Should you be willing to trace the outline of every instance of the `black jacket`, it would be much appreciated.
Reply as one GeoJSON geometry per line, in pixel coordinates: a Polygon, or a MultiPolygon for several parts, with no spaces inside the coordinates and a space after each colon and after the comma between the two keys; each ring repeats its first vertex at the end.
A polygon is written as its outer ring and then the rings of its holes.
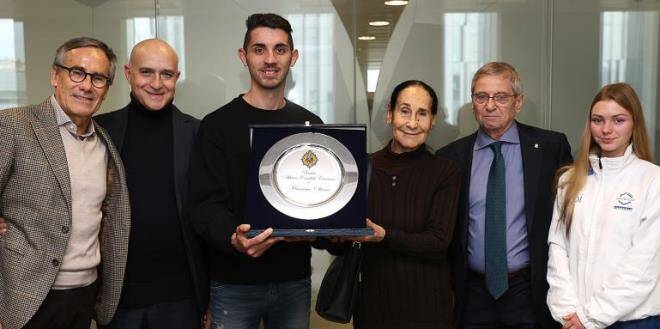
{"type": "MultiPolygon", "coordinates": [[[[195,291],[195,295],[200,313],[205,314],[207,305],[209,293],[209,282],[201,242],[188,221],[185,208],[187,203],[188,185],[188,171],[190,156],[200,122],[199,120],[182,112],[172,104],[173,136],[173,156],[175,190],[177,205],[186,254],[195,291]]],[[[119,110],[95,116],[95,121],[107,130],[120,153],[122,149],[127,126],[129,105],[119,110]]]]}
{"type": "MultiPolygon", "coordinates": [[[[572,162],[570,146],[564,134],[530,126],[517,122],[523,165],[525,205],[525,211],[531,267],[531,286],[534,311],[539,326],[543,328],[555,328],[559,326],[552,318],[547,307],[546,298],[548,287],[546,278],[548,255],[547,238],[552,216],[554,196],[555,195],[554,176],[557,168],[572,162]]],[[[460,327],[459,323],[462,315],[466,291],[468,269],[467,254],[469,211],[469,191],[473,149],[477,134],[473,133],[440,149],[435,153],[456,161],[460,168],[463,168],[458,213],[452,244],[452,266],[456,303],[456,327],[460,327]]]]}

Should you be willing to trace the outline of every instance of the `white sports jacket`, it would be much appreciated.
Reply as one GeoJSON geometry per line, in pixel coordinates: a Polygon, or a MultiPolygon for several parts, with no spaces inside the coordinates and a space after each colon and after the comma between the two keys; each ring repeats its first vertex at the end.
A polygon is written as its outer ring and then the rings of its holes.
{"type": "Polygon", "coordinates": [[[591,169],[584,188],[577,197],[569,237],[565,233],[565,226],[558,221],[560,203],[564,194],[564,189],[558,190],[548,241],[549,245],[549,257],[547,279],[550,287],[547,298],[549,309],[556,320],[564,324],[563,317],[575,312],[586,328],[604,328],[618,321],[636,320],[660,314],[660,223],[660,167],[636,157],[630,144],[624,155],[616,158],[599,158],[594,154],[590,155],[591,169]]]}

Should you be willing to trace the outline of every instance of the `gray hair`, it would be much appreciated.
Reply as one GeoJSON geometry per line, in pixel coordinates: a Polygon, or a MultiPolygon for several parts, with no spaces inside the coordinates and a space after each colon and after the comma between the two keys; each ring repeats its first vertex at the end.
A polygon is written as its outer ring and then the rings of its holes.
{"type": "Polygon", "coordinates": [[[516,70],[511,64],[504,62],[491,62],[484,65],[477,71],[473,77],[471,88],[471,93],[474,93],[474,89],[477,81],[484,76],[503,76],[508,79],[511,85],[512,90],[515,96],[522,95],[523,93],[523,89],[521,80],[520,76],[516,70]]]}
{"type": "Polygon", "coordinates": [[[109,84],[112,84],[116,69],[116,62],[117,58],[112,49],[105,43],[97,39],[89,37],[77,37],[67,41],[57,49],[53,63],[53,65],[63,65],[64,56],[66,52],[74,49],[87,47],[91,47],[99,49],[105,54],[110,64],[109,80],[109,84]]]}

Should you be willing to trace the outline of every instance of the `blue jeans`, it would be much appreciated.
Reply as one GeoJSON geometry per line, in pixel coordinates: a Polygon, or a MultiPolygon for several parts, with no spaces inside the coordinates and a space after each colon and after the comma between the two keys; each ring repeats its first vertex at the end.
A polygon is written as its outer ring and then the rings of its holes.
{"type": "Polygon", "coordinates": [[[308,278],[301,280],[264,284],[249,285],[221,284],[211,280],[210,306],[212,315],[212,329],[258,329],[259,323],[263,320],[266,329],[309,329],[311,291],[311,282],[308,278]]]}
{"type": "Polygon", "coordinates": [[[607,328],[618,329],[655,329],[660,328],[660,316],[653,316],[642,319],[638,320],[624,321],[620,321],[615,323],[607,328]]]}
{"type": "Polygon", "coordinates": [[[122,308],[120,304],[110,324],[104,327],[100,326],[101,329],[143,329],[152,328],[165,329],[194,328],[200,328],[202,316],[194,299],[188,299],[184,300],[158,303],[140,308],[122,308]]]}

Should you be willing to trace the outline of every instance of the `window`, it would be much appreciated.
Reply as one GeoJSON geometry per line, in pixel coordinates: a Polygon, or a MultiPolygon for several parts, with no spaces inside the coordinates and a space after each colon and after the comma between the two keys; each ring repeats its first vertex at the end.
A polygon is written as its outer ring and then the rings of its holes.
{"type": "Polygon", "coordinates": [[[452,125],[458,125],[458,111],[465,104],[470,102],[470,96],[472,76],[483,64],[497,57],[498,26],[496,13],[444,13],[444,78],[445,82],[443,92],[442,105],[447,111],[445,121],[452,125]]]}
{"type": "Polygon", "coordinates": [[[26,85],[26,77],[25,54],[23,34],[23,23],[12,19],[0,19],[0,109],[19,106],[27,104],[26,85]]]}
{"type": "Polygon", "coordinates": [[[303,104],[307,109],[316,114],[325,122],[334,122],[334,97],[333,93],[335,80],[334,71],[334,54],[333,50],[334,40],[334,14],[328,13],[311,13],[307,14],[292,14],[287,17],[291,24],[294,31],[294,45],[299,51],[301,55],[295,67],[290,73],[291,81],[287,81],[287,98],[298,104],[303,104]]]}
{"type": "Polygon", "coordinates": [[[143,40],[157,37],[169,43],[174,48],[178,55],[179,59],[179,69],[181,73],[179,78],[179,82],[185,80],[185,60],[184,21],[183,16],[158,16],[158,29],[155,28],[156,20],[152,17],[134,17],[126,20],[126,32],[127,36],[126,40],[127,58],[130,58],[130,52],[135,44],[143,40]]]}
{"type": "Polygon", "coordinates": [[[657,74],[658,60],[658,40],[657,36],[659,16],[657,11],[607,11],[601,13],[600,64],[600,79],[601,85],[619,82],[629,83],[637,92],[643,108],[652,149],[654,150],[656,113],[656,92],[658,78],[657,74]]]}

